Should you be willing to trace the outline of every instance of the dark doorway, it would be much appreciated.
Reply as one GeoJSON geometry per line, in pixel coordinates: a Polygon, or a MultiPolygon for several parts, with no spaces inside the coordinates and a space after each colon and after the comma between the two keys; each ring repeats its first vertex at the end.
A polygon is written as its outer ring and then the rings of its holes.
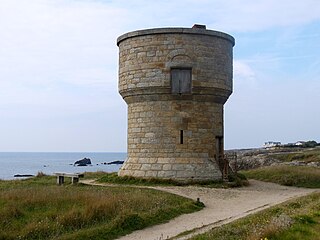
{"type": "Polygon", "coordinates": [[[224,153],[223,144],[223,137],[221,136],[216,136],[215,141],[216,145],[216,149],[215,153],[218,160],[221,160],[223,157],[223,151],[224,153]]]}

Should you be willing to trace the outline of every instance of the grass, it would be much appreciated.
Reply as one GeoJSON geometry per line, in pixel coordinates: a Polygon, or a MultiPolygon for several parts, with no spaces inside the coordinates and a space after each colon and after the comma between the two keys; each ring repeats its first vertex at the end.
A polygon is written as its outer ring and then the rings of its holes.
{"type": "MultiPolygon", "coordinates": [[[[320,193],[316,193],[294,200],[288,202],[236,221],[232,223],[216,228],[207,233],[196,236],[192,240],[205,240],[209,239],[226,240],[239,240],[243,239],[248,240],[264,239],[269,240],[301,240],[299,239],[313,240],[320,239],[320,193]]],[[[306,166],[300,166],[278,165],[243,171],[240,172],[248,178],[277,183],[282,185],[291,186],[313,188],[320,188],[320,169],[306,166]]],[[[273,157],[283,162],[297,161],[310,162],[320,162],[320,148],[315,149],[296,153],[282,154],[274,154],[273,157]]]]}
{"type": "Polygon", "coordinates": [[[255,169],[240,172],[248,178],[264,181],[277,183],[282,185],[291,186],[311,188],[320,188],[320,168],[309,167],[305,166],[295,166],[280,165],[276,166],[272,166],[255,169]]]}
{"type": "Polygon", "coordinates": [[[87,186],[81,184],[75,185],[66,184],[62,186],[56,186],[56,177],[44,176],[39,176],[28,180],[4,181],[0,181],[0,239],[112,239],[138,229],[168,221],[170,219],[184,213],[189,213],[202,209],[203,205],[191,200],[175,195],[150,189],[144,189],[125,187],[109,187],[87,186]]]}
{"type": "Polygon", "coordinates": [[[273,154],[272,157],[277,159],[283,162],[299,161],[303,161],[307,163],[312,162],[320,162],[320,149],[318,146],[317,148],[310,150],[306,150],[302,152],[293,153],[285,154],[273,154]]]}
{"type": "Polygon", "coordinates": [[[220,240],[258,240],[262,239],[275,240],[298,240],[302,239],[307,240],[316,240],[320,239],[320,193],[315,193],[302,197],[298,199],[289,201],[285,203],[246,217],[214,229],[204,234],[193,237],[192,240],[207,240],[211,239],[220,240]]]}
{"type": "Polygon", "coordinates": [[[248,183],[244,175],[240,174],[236,177],[230,177],[230,182],[216,181],[215,180],[198,182],[199,181],[192,181],[184,182],[176,181],[173,179],[168,179],[150,178],[146,179],[142,178],[138,178],[130,176],[123,176],[119,177],[116,173],[104,173],[99,176],[98,181],[104,183],[121,184],[130,185],[153,186],[163,185],[166,186],[176,186],[197,185],[218,188],[238,187],[240,186],[247,185],[248,183]]]}

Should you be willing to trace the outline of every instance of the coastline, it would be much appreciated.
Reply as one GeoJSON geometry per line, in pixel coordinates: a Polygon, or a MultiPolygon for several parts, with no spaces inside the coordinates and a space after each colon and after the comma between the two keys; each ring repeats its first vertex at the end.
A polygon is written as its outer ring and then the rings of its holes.
{"type": "Polygon", "coordinates": [[[125,160],[127,153],[123,152],[118,153],[106,152],[41,152],[0,152],[0,180],[8,180],[23,179],[21,178],[14,178],[14,175],[37,175],[38,172],[42,172],[45,174],[51,175],[55,172],[66,172],[70,173],[102,171],[109,172],[117,172],[121,165],[107,165],[108,162],[125,160]],[[74,162],[85,157],[91,158],[92,165],[84,166],[73,166],[74,162]]]}

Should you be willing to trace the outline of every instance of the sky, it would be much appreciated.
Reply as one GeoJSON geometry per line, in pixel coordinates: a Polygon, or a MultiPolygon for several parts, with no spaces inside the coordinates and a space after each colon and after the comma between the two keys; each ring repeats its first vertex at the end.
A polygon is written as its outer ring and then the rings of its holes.
{"type": "Polygon", "coordinates": [[[289,0],[167,0],[160,1],[140,0],[131,1],[117,0],[0,0],[0,151],[21,151],[126,152],[127,116],[127,106],[118,93],[118,49],[116,45],[117,37],[127,32],[142,29],[162,27],[190,27],[194,24],[205,24],[208,29],[223,31],[233,36],[237,42],[234,48],[234,91],[225,105],[225,149],[260,147],[267,141],[295,142],[299,140],[320,140],[320,0],[293,1],[289,0]]]}

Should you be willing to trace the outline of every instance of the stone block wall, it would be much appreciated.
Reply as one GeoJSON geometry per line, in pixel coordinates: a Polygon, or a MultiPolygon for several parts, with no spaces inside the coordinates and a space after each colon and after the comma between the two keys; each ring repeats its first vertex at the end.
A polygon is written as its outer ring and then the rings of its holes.
{"type": "Polygon", "coordinates": [[[206,103],[191,101],[148,101],[129,104],[128,109],[128,158],[127,162],[120,171],[120,175],[131,175],[139,177],[156,177],[181,179],[188,178],[196,180],[205,180],[211,178],[218,178],[222,176],[215,160],[215,135],[222,135],[222,120],[223,116],[221,104],[206,103]],[[183,131],[183,143],[181,143],[181,131],[183,131]]]}

